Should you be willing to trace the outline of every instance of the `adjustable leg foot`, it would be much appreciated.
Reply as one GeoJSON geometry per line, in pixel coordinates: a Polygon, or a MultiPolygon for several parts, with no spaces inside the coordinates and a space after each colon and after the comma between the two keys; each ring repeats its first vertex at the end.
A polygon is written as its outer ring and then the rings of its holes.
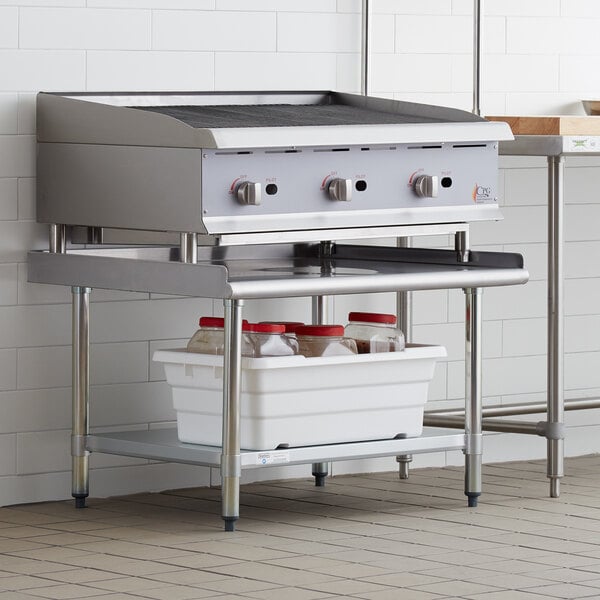
{"type": "Polygon", "coordinates": [[[326,474],[315,474],[315,486],[318,487],[323,487],[325,486],[326,474]]]}
{"type": "Polygon", "coordinates": [[[86,508],[86,497],[84,496],[76,496],[74,497],[75,501],[75,508],[78,509],[86,508]]]}
{"type": "Polygon", "coordinates": [[[328,474],[328,463],[313,463],[312,468],[312,474],[315,479],[315,487],[325,487],[325,480],[328,474]]]}
{"type": "Polygon", "coordinates": [[[223,517],[224,523],[224,531],[227,532],[234,532],[235,530],[235,524],[237,520],[237,518],[227,517],[223,517]]]}
{"type": "Polygon", "coordinates": [[[478,501],[480,494],[476,493],[478,494],[467,494],[468,502],[468,506],[469,508],[473,508],[478,506],[478,501]]]}
{"type": "Polygon", "coordinates": [[[396,460],[399,466],[399,478],[405,480],[409,478],[409,466],[412,461],[412,455],[400,455],[396,456],[396,460]]]}
{"type": "Polygon", "coordinates": [[[550,477],[550,497],[553,498],[559,498],[560,496],[560,478],[556,478],[552,477],[551,479],[550,477]]]}

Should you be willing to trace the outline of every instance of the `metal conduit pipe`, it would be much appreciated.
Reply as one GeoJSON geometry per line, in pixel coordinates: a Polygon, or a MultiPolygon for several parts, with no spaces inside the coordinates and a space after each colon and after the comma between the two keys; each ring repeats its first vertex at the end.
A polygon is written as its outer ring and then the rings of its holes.
{"type": "MultiPolygon", "coordinates": [[[[552,429],[548,429],[546,422],[526,422],[511,420],[483,419],[482,424],[482,430],[487,431],[536,435],[546,437],[549,432],[551,439],[557,439],[561,432],[555,433],[552,429]]],[[[431,415],[426,415],[423,423],[427,426],[464,429],[464,418],[457,416],[431,415]]]]}
{"type": "MultiPolygon", "coordinates": [[[[546,403],[530,403],[528,404],[511,404],[499,406],[484,407],[482,410],[484,417],[497,417],[523,415],[545,413],[547,409],[546,403]]],[[[595,397],[593,398],[575,398],[564,401],[564,410],[568,411],[600,408],[600,398],[595,397]]],[[[464,409],[459,408],[457,409],[439,409],[425,412],[425,416],[455,416],[460,417],[464,415],[464,409]]]]}
{"type": "Polygon", "coordinates": [[[481,96],[481,44],[482,36],[481,32],[482,28],[483,0],[474,0],[473,21],[473,105],[472,112],[479,116],[481,113],[481,104],[480,100],[481,96]]]}
{"type": "Polygon", "coordinates": [[[362,0],[361,38],[361,94],[365,96],[369,94],[370,70],[370,37],[371,15],[370,0],[362,0]]]}

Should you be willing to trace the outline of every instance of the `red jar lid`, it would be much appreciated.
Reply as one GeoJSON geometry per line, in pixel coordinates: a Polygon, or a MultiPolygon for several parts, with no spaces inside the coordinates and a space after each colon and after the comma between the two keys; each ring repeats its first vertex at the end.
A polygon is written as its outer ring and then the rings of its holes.
{"type": "Polygon", "coordinates": [[[304,325],[296,328],[295,332],[297,336],[323,336],[340,337],[344,335],[344,327],[341,325],[304,325]]]}
{"type": "Polygon", "coordinates": [[[264,321],[260,323],[270,324],[274,324],[283,325],[285,328],[285,333],[295,333],[297,328],[306,325],[302,322],[282,321],[264,321]]]}
{"type": "MultiPolygon", "coordinates": [[[[220,317],[201,317],[199,320],[199,326],[203,327],[207,327],[224,328],[224,318],[220,317]]],[[[241,322],[243,326],[249,322],[245,319],[241,322]]]]}
{"type": "Polygon", "coordinates": [[[214,317],[201,317],[199,320],[199,326],[204,327],[211,327],[224,328],[224,318],[214,317]]]}
{"type": "Polygon", "coordinates": [[[367,322],[388,324],[395,325],[397,320],[396,316],[391,314],[376,313],[362,312],[350,312],[348,316],[348,320],[351,321],[367,322]]]}
{"type": "Polygon", "coordinates": [[[269,323],[255,323],[250,326],[252,332],[259,333],[274,333],[281,334],[285,333],[285,325],[281,324],[269,323]]]}

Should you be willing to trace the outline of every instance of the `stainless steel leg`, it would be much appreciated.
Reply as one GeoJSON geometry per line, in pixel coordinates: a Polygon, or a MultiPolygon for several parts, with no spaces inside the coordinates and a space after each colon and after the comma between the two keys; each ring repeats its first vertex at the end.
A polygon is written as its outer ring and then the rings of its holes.
{"type": "MultiPolygon", "coordinates": [[[[396,293],[396,310],[398,327],[403,331],[407,343],[412,341],[412,293],[407,291],[402,291],[396,293]]],[[[412,455],[408,454],[402,455],[395,456],[399,466],[399,479],[409,479],[409,466],[412,461],[412,455]]],[[[397,247],[410,247],[410,238],[404,237],[402,238],[397,238],[397,247]]]]}
{"type": "Polygon", "coordinates": [[[235,522],[239,517],[239,493],[241,470],[240,443],[240,406],[241,384],[241,356],[242,312],[243,300],[224,299],[224,323],[225,335],[223,385],[223,425],[221,467],[222,491],[222,517],[225,523],[225,531],[235,531],[235,522]]]}
{"type": "Polygon", "coordinates": [[[89,453],[86,449],[86,437],[89,433],[89,298],[91,289],[86,287],[72,287],[72,438],[71,450],[72,458],[72,495],[75,499],[77,509],[85,507],[85,500],[89,493],[89,453]]]}
{"type": "Polygon", "coordinates": [[[475,507],[482,490],[482,478],[481,474],[482,462],[482,401],[481,378],[481,331],[482,327],[481,308],[481,302],[482,290],[478,288],[469,288],[465,290],[466,302],[466,325],[465,370],[466,382],[465,391],[465,435],[466,439],[465,460],[465,494],[468,498],[468,507],[475,507]]]}
{"type": "Polygon", "coordinates": [[[49,251],[52,253],[66,253],[66,226],[63,224],[49,224],[49,251]]]}
{"type": "Polygon", "coordinates": [[[197,263],[197,255],[198,237],[197,233],[180,233],[180,262],[195,264],[197,263]]]}
{"type": "MultiPolygon", "coordinates": [[[[564,329],[563,306],[564,293],[563,284],[563,224],[564,200],[563,196],[564,184],[564,157],[551,155],[548,159],[548,312],[547,320],[548,326],[547,375],[547,418],[549,423],[562,425],[564,421],[564,385],[563,381],[564,365],[564,329]]],[[[547,439],[547,475],[550,480],[550,497],[557,498],[560,494],[560,480],[564,475],[564,439],[547,439]]]]}
{"type": "MultiPolygon", "coordinates": [[[[326,296],[316,296],[312,298],[312,320],[314,324],[321,324],[328,323],[330,318],[329,303],[330,299],[326,296]]],[[[312,463],[312,474],[315,479],[315,486],[322,487],[325,485],[325,481],[328,474],[328,463],[326,462],[312,463]]]]}

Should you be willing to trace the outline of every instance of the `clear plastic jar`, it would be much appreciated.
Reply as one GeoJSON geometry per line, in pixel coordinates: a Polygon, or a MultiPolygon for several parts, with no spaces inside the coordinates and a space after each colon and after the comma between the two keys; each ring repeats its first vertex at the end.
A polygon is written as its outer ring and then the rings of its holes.
{"type": "Polygon", "coordinates": [[[345,329],[345,335],[356,341],[358,354],[402,351],[405,347],[405,337],[402,331],[396,327],[396,316],[390,314],[359,312],[351,312],[348,316],[349,322],[345,329]]]}
{"type": "MultiPolygon", "coordinates": [[[[201,317],[199,320],[199,328],[189,341],[187,347],[187,352],[223,355],[224,351],[224,319],[219,317],[201,317]]],[[[249,324],[247,320],[242,321],[242,356],[249,357],[254,357],[254,348],[248,337],[249,329],[249,324]]]]}
{"type": "Polygon", "coordinates": [[[250,330],[249,337],[254,349],[254,357],[280,356],[286,356],[298,354],[298,342],[285,334],[285,327],[283,324],[261,323],[250,324],[250,330]]]}
{"type": "Polygon", "coordinates": [[[348,355],[357,354],[357,348],[354,340],[344,337],[344,327],[341,325],[307,325],[296,328],[296,334],[299,346],[299,353],[308,357],[314,357],[338,355],[348,355]]]}

